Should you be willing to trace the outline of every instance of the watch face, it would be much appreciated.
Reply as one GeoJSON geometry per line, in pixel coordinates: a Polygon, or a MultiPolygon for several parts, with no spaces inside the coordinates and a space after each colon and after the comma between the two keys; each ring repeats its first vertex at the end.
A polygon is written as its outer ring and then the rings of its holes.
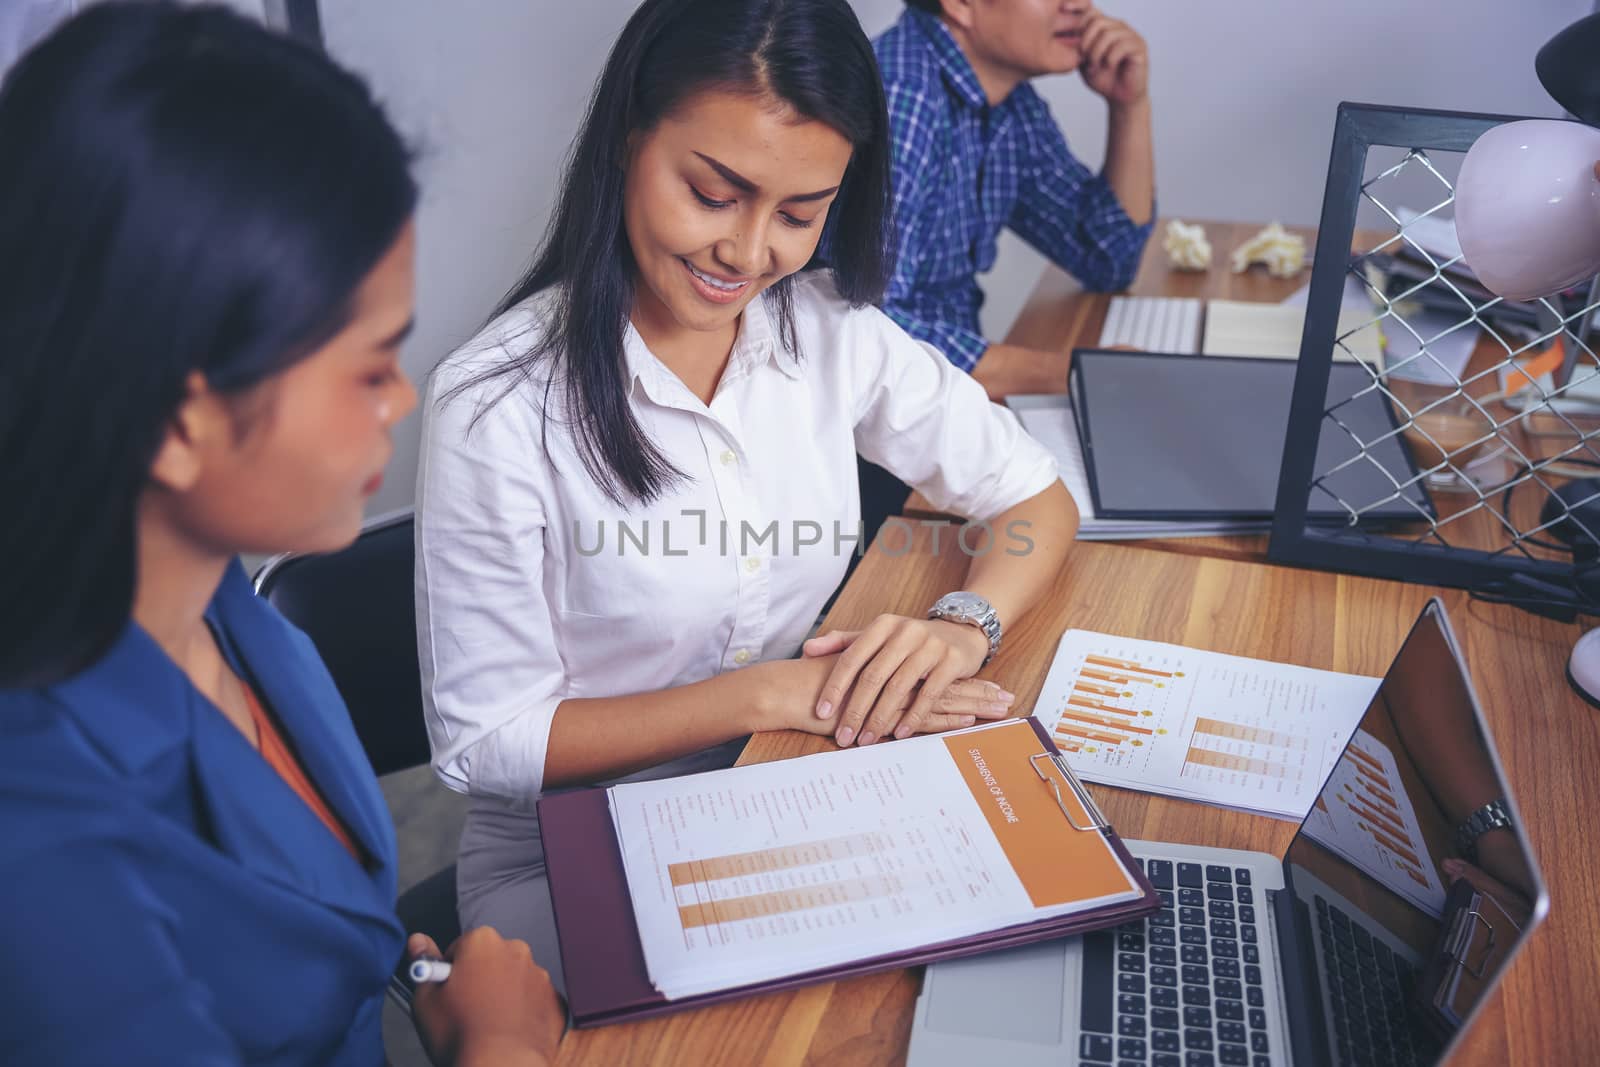
{"type": "Polygon", "coordinates": [[[975,617],[980,616],[989,610],[989,604],[981,597],[975,594],[967,592],[956,592],[943,597],[939,603],[940,610],[975,617]]]}

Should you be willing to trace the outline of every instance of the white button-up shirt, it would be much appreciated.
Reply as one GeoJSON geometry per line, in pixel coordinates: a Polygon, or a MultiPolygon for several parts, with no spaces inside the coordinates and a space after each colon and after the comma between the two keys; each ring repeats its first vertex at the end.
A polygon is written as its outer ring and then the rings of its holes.
{"type": "MultiPolygon", "coordinates": [[[[794,656],[860,543],[856,452],[920,489],[940,509],[988,520],[1047,488],[1057,477],[1055,462],[976,382],[873,308],[852,308],[839,296],[829,273],[798,276],[793,298],[798,354],[781,345],[764,296],[750,303],[712,402],[707,406],[651,353],[630,325],[625,340],[631,407],[643,430],[684,478],[652,503],[617,506],[585,471],[564,406],[564,392],[548,359],[530,379],[499,378],[450,395],[454,386],[530,347],[542,326],[546,298],[537,295],[498,319],[436,370],[424,406],[416,524],[416,600],[424,697],[436,771],[448,786],[528,810],[541,791],[549,731],[557,706],[565,699],[624,695],[683,685],[763,660],[794,656]]],[[[990,545],[1008,544],[998,529],[990,545]]]]}

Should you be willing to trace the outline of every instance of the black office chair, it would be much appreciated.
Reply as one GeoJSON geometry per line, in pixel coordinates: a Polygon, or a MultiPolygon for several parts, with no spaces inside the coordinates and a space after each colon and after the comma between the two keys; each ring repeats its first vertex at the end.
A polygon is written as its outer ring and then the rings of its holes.
{"type": "MultiPolygon", "coordinates": [[[[356,732],[375,773],[379,776],[428,763],[431,752],[423,715],[413,595],[413,512],[408,509],[369,520],[354,545],[329,555],[281,555],[266,562],[255,575],[255,590],[312,639],[348,707],[356,732]]],[[[407,931],[427,933],[444,949],[461,933],[456,911],[456,868],[453,863],[400,895],[396,910],[407,931]]]]}

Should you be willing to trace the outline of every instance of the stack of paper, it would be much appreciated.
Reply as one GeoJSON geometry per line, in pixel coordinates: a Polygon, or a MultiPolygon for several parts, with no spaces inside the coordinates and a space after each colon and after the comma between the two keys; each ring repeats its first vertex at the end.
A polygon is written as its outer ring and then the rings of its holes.
{"type": "MultiPolygon", "coordinates": [[[[1141,889],[1101,832],[1075,830],[1029,757],[1045,750],[1031,720],[1012,720],[956,732],[681,778],[616,786],[608,792],[611,812],[650,982],[669,1000],[750,985],[1013,927],[1141,897],[1141,889]]],[[[1088,821],[1082,806],[1064,789],[1077,820],[1088,821]]]]}
{"type": "Polygon", "coordinates": [[[1016,395],[1006,398],[1006,403],[1017,415],[1025,430],[1056,457],[1061,479],[1076,502],[1080,515],[1079,540],[1113,540],[1164,537],[1191,537],[1266,531],[1269,524],[1262,522],[1200,521],[1158,521],[1103,518],[1096,515],[1079,438],[1068,399],[1064,394],[1016,395]]]}
{"type": "MultiPolygon", "coordinates": [[[[1389,377],[1432,384],[1453,385],[1459,383],[1482,332],[1472,319],[1463,319],[1461,312],[1431,308],[1413,300],[1397,304],[1392,315],[1380,319],[1373,325],[1359,330],[1351,339],[1370,333],[1381,345],[1383,359],[1381,365],[1389,377]]],[[[1381,314],[1370,291],[1360,278],[1347,274],[1342,298],[1339,334],[1347,334],[1381,314]]],[[[1309,284],[1285,299],[1282,306],[1304,310],[1309,297],[1309,284]]],[[[1351,358],[1336,347],[1335,358],[1351,358]]]]}
{"type": "Polygon", "coordinates": [[[1033,714],[1052,731],[1070,766],[1082,779],[1297,820],[1305,816],[1382,680],[1195,650],[1187,647],[1071,629],[1062,638],[1033,714]]]}
{"type": "MultiPolygon", "coordinates": [[[[1395,212],[1400,222],[1402,233],[1447,269],[1476,281],[1476,277],[1464,259],[1453,217],[1434,213],[1422,214],[1401,205],[1395,212]]],[[[1395,246],[1403,254],[1415,255],[1408,245],[1401,243],[1395,246]]]]}

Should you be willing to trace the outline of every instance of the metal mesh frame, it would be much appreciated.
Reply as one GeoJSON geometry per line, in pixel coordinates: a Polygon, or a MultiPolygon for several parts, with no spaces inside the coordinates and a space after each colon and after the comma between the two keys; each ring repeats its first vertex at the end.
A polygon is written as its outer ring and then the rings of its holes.
{"type": "MultiPolygon", "coordinates": [[[[1485,380],[1560,335],[1570,348],[1569,365],[1600,366],[1580,327],[1595,313],[1594,295],[1576,312],[1543,299],[1535,338],[1513,340],[1482,315],[1500,301],[1476,301],[1459,288],[1448,271],[1458,260],[1441,260],[1420,246],[1382,196],[1382,185],[1403,169],[1430,174],[1440,184],[1438,200],[1420,214],[1428,217],[1454,204],[1454,189],[1429,158],[1428,151],[1464,153],[1484,131],[1518,117],[1344,104],[1338,110],[1301,348],[1287,429],[1269,550],[1272,561],[1450,586],[1492,589],[1519,575],[1567,586],[1574,571],[1570,557],[1549,549],[1550,526],[1583,525],[1567,512],[1546,523],[1515,523],[1503,503],[1516,490],[1542,499],[1579,464],[1600,464],[1600,418],[1587,429],[1550,404],[1567,390],[1531,385],[1520,410],[1502,411],[1477,399],[1485,380]],[[1328,396],[1333,354],[1365,327],[1410,335],[1419,352],[1380,372],[1368,366],[1370,381],[1357,395],[1382,392],[1395,412],[1397,428],[1417,470],[1388,471],[1366,451],[1377,441],[1363,441],[1339,420],[1339,409],[1355,398],[1328,396]],[[1362,517],[1377,505],[1407,499],[1401,492],[1430,477],[1459,472],[1486,447],[1497,448],[1512,462],[1508,479],[1487,488],[1472,484],[1451,509],[1417,509],[1415,525],[1376,531],[1362,517]],[[1495,366],[1452,374],[1428,350],[1443,334],[1480,326],[1505,354],[1495,366]],[[1397,250],[1402,245],[1433,272],[1409,291],[1386,295],[1374,286],[1361,265],[1370,254],[1397,250]],[[1427,286],[1444,287],[1460,299],[1459,319],[1446,330],[1425,335],[1406,320],[1404,298],[1427,286]],[[1340,468],[1357,463],[1378,465],[1393,488],[1393,495],[1370,501],[1340,501],[1323,483],[1340,468]],[[1402,394],[1388,374],[1415,360],[1432,360],[1437,377],[1448,377],[1438,396],[1421,403],[1402,394]],[[1423,425],[1431,412],[1449,403],[1482,425],[1482,434],[1469,443],[1438,442],[1423,425]],[[1396,231],[1370,252],[1352,258],[1359,207],[1372,204],[1396,231]],[[1372,320],[1339,333],[1346,278],[1359,277],[1376,306],[1372,320]],[[1345,434],[1355,453],[1329,469],[1316,470],[1317,445],[1325,433],[1345,434]],[[1325,509],[1331,497],[1348,513],[1349,526],[1313,525],[1306,520],[1313,499],[1325,509]],[[1370,147],[1400,148],[1405,158],[1370,178],[1365,177],[1370,147]],[[1555,440],[1553,448],[1528,449],[1524,439],[1537,418],[1544,426],[1535,436],[1555,440]],[[1462,543],[1469,518],[1481,530],[1475,546],[1462,543]]],[[[1581,529],[1598,543],[1600,531],[1581,529]]]]}

